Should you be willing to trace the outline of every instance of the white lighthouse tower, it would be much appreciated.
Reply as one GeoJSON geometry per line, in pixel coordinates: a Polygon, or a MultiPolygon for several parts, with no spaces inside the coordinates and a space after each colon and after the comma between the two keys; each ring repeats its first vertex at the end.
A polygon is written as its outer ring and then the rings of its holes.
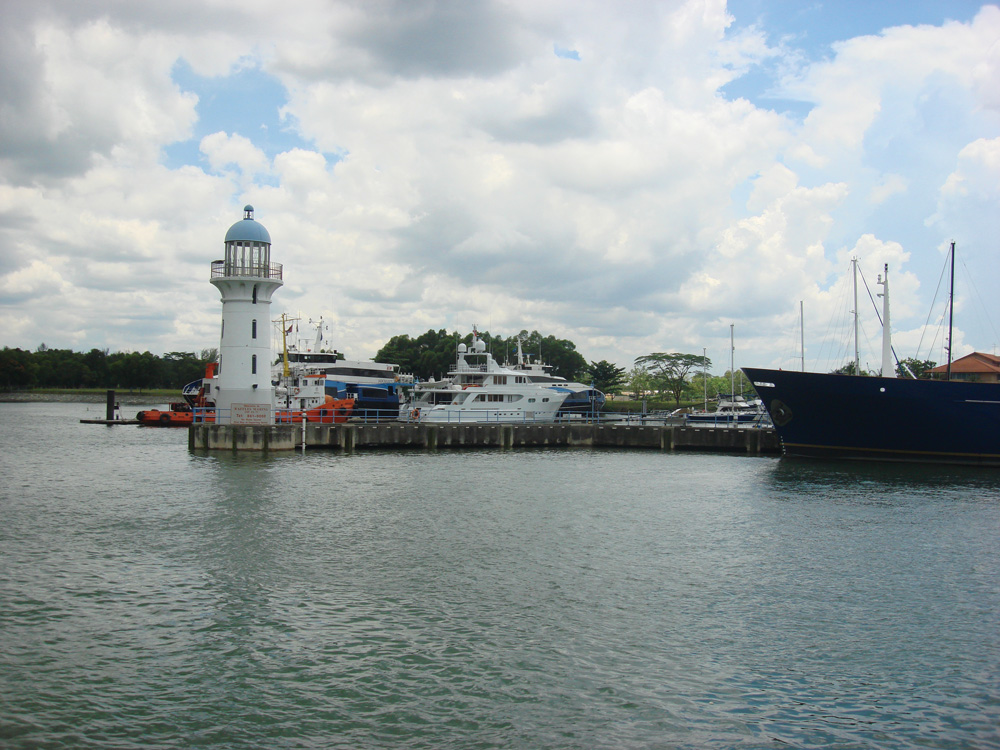
{"type": "Polygon", "coordinates": [[[216,286],[222,296],[222,323],[219,370],[216,377],[216,418],[219,423],[273,423],[274,389],[270,380],[271,366],[270,304],[272,294],[282,285],[282,266],[270,260],[270,236],[265,227],[253,219],[253,206],[247,205],[244,209],[244,217],[229,228],[225,238],[225,255],[223,260],[212,261],[211,283],[216,286]]]}

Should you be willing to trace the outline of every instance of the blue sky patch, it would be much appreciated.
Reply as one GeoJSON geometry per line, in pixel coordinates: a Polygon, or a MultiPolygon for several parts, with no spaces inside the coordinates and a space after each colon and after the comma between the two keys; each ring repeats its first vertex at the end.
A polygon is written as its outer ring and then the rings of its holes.
{"type": "Polygon", "coordinates": [[[768,66],[757,66],[739,78],[721,87],[722,94],[729,100],[745,98],[759,108],[768,109],[800,121],[806,117],[814,106],[814,102],[785,98],[775,89],[777,73],[768,66]]]}
{"type": "Polygon", "coordinates": [[[554,47],[554,53],[558,58],[580,61],[581,57],[578,51],[564,48],[557,44],[554,47]]]}
{"type": "Polygon", "coordinates": [[[203,77],[194,73],[186,62],[181,60],[173,67],[172,79],[183,91],[195,93],[199,98],[197,109],[198,118],[191,139],[171,144],[164,149],[164,164],[172,170],[185,165],[198,165],[207,168],[207,162],[199,150],[199,145],[204,136],[221,131],[230,135],[237,134],[247,138],[269,158],[297,147],[315,151],[315,145],[301,138],[293,121],[281,119],[279,111],[287,102],[287,92],[278,80],[256,68],[244,68],[227,76],[203,77]]]}
{"type": "MultiPolygon", "coordinates": [[[[727,33],[734,35],[752,26],[767,30],[767,43],[773,47],[783,44],[786,48],[799,52],[807,62],[833,57],[832,45],[837,42],[867,35],[876,35],[888,28],[904,25],[940,25],[950,20],[968,22],[975,17],[984,3],[979,0],[951,0],[944,4],[937,0],[879,0],[875,2],[859,2],[855,0],[728,0],[727,9],[735,20],[727,33]]],[[[761,107],[801,118],[808,114],[813,104],[783,99],[776,93],[780,71],[775,61],[767,61],[721,89],[729,99],[742,97],[761,107]]]]}

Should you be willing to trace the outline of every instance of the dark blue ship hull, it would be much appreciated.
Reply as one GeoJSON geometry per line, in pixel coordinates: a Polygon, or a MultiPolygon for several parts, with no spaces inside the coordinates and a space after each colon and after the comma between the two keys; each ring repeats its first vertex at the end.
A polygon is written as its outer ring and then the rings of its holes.
{"type": "Polygon", "coordinates": [[[782,442],[784,455],[792,456],[943,463],[1000,466],[1000,385],[994,384],[852,376],[750,368],[742,368],[765,405],[782,442]]]}
{"type": "Polygon", "coordinates": [[[365,421],[392,421],[398,419],[402,396],[400,387],[397,383],[369,384],[346,383],[327,378],[325,387],[326,393],[336,398],[353,398],[355,402],[352,414],[353,418],[365,421]]]}
{"type": "Polygon", "coordinates": [[[593,414],[600,411],[605,404],[606,398],[604,394],[596,389],[589,389],[571,392],[563,403],[559,410],[560,415],[573,413],[586,414],[593,414]]]}

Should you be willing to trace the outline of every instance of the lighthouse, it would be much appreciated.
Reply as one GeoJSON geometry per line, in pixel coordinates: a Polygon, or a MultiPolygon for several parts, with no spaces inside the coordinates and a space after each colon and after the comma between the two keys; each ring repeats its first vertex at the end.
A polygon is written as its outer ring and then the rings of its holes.
{"type": "Polygon", "coordinates": [[[270,378],[271,362],[270,309],[271,295],[283,284],[281,264],[270,262],[271,238],[265,227],[253,219],[253,206],[246,205],[242,220],[233,224],[226,233],[224,259],[212,261],[210,282],[219,290],[222,300],[222,324],[215,398],[217,421],[221,423],[273,424],[274,391],[270,378]]]}

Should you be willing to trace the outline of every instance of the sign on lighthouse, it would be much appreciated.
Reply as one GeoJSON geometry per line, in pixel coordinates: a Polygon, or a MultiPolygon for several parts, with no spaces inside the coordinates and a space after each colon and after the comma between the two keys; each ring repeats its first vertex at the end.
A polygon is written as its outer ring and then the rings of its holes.
{"type": "Polygon", "coordinates": [[[219,290],[222,300],[222,324],[219,354],[219,369],[216,376],[216,422],[224,424],[256,423],[273,424],[274,388],[271,383],[270,303],[272,294],[282,285],[282,266],[270,260],[270,235],[264,226],[253,219],[253,206],[246,205],[242,219],[231,226],[226,234],[224,259],[211,262],[211,283],[219,290]]]}

